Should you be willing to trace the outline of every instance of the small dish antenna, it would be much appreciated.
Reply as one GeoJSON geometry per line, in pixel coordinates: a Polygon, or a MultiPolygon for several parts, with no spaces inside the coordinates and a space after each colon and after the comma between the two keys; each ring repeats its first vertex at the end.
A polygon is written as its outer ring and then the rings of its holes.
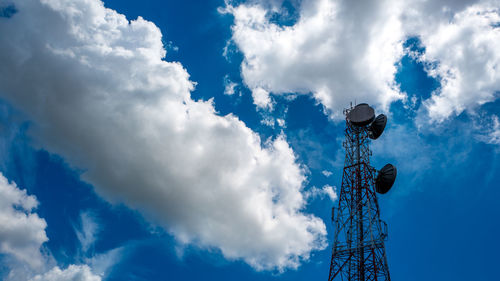
{"type": "Polygon", "coordinates": [[[379,114],[375,119],[370,125],[368,129],[370,133],[369,136],[370,138],[375,140],[376,139],[382,134],[385,128],[387,121],[387,117],[383,114],[379,114]]]}
{"type": "Polygon", "coordinates": [[[391,164],[386,164],[379,172],[375,182],[376,191],[381,194],[385,194],[386,193],[390,190],[394,183],[397,175],[397,170],[395,166],[391,164]]]}

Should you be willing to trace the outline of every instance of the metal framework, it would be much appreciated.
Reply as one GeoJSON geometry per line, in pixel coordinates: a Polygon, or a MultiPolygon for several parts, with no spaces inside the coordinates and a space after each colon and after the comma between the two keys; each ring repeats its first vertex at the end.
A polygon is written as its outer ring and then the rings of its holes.
{"type": "MultiPolygon", "coordinates": [[[[387,238],[387,224],[381,220],[375,187],[375,179],[378,172],[370,164],[371,151],[369,147],[369,135],[368,126],[354,126],[346,119],[345,140],[343,144],[346,151],[340,195],[337,208],[332,208],[332,220],[335,226],[332,254],[328,281],[337,280],[347,281],[384,280],[390,281],[390,276],[387,261],[384,242],[387,238]]],[[[352,108],[344,111],[345,116],[352,108]]]]}

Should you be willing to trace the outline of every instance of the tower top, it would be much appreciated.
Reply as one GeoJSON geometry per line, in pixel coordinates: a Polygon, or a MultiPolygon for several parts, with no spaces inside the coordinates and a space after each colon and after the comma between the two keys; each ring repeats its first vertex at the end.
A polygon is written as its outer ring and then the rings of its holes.
{"type": "Polygon", "coordinates": [[[375,113],[373,108],[367,104],[366,103],[357,104],[354,108],[347,112],[347,118],[353,125],[360,126],[364,126],[369,124],[373,121],[375,117],[375,113]]]}

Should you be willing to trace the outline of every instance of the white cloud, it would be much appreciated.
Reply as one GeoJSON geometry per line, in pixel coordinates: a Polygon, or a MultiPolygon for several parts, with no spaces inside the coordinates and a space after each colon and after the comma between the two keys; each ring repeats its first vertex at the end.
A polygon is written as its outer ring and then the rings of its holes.
{"type": "Polygon", "coordinates": [[[436,62],[435,66],[428,69],[429,74],[441,80],[441,87],[425,104],[431,118],[436,121],[442,121],[450,116],[459,114],[466,110],[472,110],[485,103],[496,99],[499,95],[494,93],[500,91],[500,51],[499,47],[500,37],[500,28],[493,26],[500,22],[500,2],[497,6],[479,5],[472,6],[461,12],[454,14],[450,21],[439,23],[431,29],[422,29],[420,35],[422,41],[427,50],[422,59],[428,62],[436,62]]]}
{"type": "Polygon", "coordinates": [[[90,268],[86,265],[70,265],[69,267],[63,270],[56,266],[51,270],[44,274],[33,277],[30,281],[102,281],[101,277],[93,274],[90,268]]]}
{"type": "Polygon", "coordinates": [[[37,207],[38,203],[35,197],[27,195],[25,190],[19,189],[15,183],[10,183],[0,172],[0,253],[12,255],[19,260],[26,263],[33,268],[40,268],[42,265],[42,255],[40,251],[41,245],[48,240],[45,231],[47,225],[44,219],[40,218],[33,210],[37,207]]]}
{"type": "MultiPolygon", "coordinates": [[[[71,265],[65,270],[60,270],[57,266],[42,275],[38,275],[30,279],[37,272],[44,272],[53,262],[51,255],[42,255],[41,251],[43,243],[48,240],[45,230],[47,226],[46,221],[38,216],[33,210],[40,204],[35,197],[31,195],[27,195],[26,190],[22,190],[16,186],[14,182],[9,183],[7,179],[0,172],[0,223],[2,227],[0,229],[0,253],[5,255],[2,260],[5,266],[9,271],[5,278],[10,281],[27,280],[39,281],[43,280],[58,281],[96,281],[102,279],[98,276],[93,274],[87,265],[71,265]],[[14,257],[15,261],[9,258],[14,257]]],[[[92,258],[92,264],[95,261],[102,261],[104,265],[96,265],[102,271],[111,266],[116,260],[119,249],[110,252],[110,254],[100,255],[92,258]]]]}
{"type": "Polygon", "coordinates": [[[331,201],[333,201],[337,200],[338,196],[336,192],[333,187],[329,185],[325,185],[324,187],[323,185],[322,191],[329,197],[331,201]]]}
{"type": "Polygon", "coordinates": [[[252,95],[254,103],[258,108],[265,108],[272,109],[273,107],[273,103],[270,97],[269,92],[264,89],[260,87],[259,87],[252,89],[252,95]]]}
{"type": "Polygon", "coordinates": [[[402,43],[413,35],[419,37],[427,51],[422,58],[427,64],[429,73],[440,81],[442,86],[424,104],[432,120],[441,121],[466,109],[473,109],[486,102],[497,99],[500,88],[500,53],[497,46],[500,40],[499,15],[500,4],[499,0],[487,1],[454,1],[450,0],[434,1],[411,0],[359,1],[337,0],[303,0],[299,6],[297,22],[291,26],[281,26],[270,21],[278,11],[279,1],[260,0],[247,2],[234,7],[229,4],[220,12],[228,12],[234,15],[233,33],[232,40],[244,55],[241,72],[244,83],[253,91],[256,104],[266,104],[259,93],[264,91],[275,95],[291,93],[311,94],[329,110],[332,117],[341,117],[342,109],[352,101],[367,102],[383,109],[396,99],[407,99],[395,83],[396,66],[403,54],[402,43]]]}
{"type": "Polygon", "coordinates": [[[335,190],[334,191],[335,188],[329,185],[325,185],[320,189],[314,186],[308,190],[305,195],[306,195],[307,199],[324,198],[326,195],[333,202],[337,200],[338,196],[335,190]]]}
{"type": "Polygon", "coordinates": [[[332,172],[327,170],[323,170],[322,173],[325,177],[330,177],[333,173],[332,172]]]}
{"type": "Polygon", "coordinates": [[[267,104],[262,97],[262,92],[271,92],[275,94],[300,93],[304,94],[311,93],[336,116],[340,116],[343,108],[356,99],[384,106],[388,105],[391,101],[402,98],[397,86],[394,82],[394,75],[397,71],[395,64],[403,54],[401,43],[403,32],[398,17],[402,6],[396,2],[386,5],[384,1],[367,1],[363,4],[353,1],[306,0],[301,2],[299,19],[294,26],[280,26],[270,21],[271,11],[266,10],[263,6],[254,4],[242,4],[236,7],[227,6],[226,10],[235,16],[232,39],[243,53],[242,74],[244,82],[252,91],[256,104],[267,104]]]}
{"type": "Polygon", "coordinates": [[[85,170],[82,178],[95,186],[97,191],[111,201],[120,201],[140,210],[149,218],[161,224],[182,243],[193,243],[202,247],[219,249],[226,258],[243,260],[257,269],[281,269],[297,267],[313,250],[325,248],[325,225],[319,218],[303,213],[305,201],[301,193],[305,176],[285,138],[281,136],[262,145],[259,136],[233,115],[217,116],[211,101],[194,101],[189,97],[193,86],[181,64],[163,60],[165,54],[160,30],[152,23],[140,18],[129,22],[124,16],[104,7],[99,0],[42,0],[16,1],[17,14],[0,22],[0,94],[34,121],[29,134],[45,149],[63,156],[70,164],[85,170]]]}
{"type": "Polygon", "coordinates": [[[225,86],[224,94],[227,95],[232,95],[235,93],[235,89],[238,85],[238,84],[230,80],[229,76],[227,74],[224,78],[224,88],[225,86]]]}
{"type": "Polygon", "coordinates": [[[284,119],[278,118],[277,117],[276,121],[278,125],[282,128],[285,128],[286,127],[286,123],[284,119]]]}

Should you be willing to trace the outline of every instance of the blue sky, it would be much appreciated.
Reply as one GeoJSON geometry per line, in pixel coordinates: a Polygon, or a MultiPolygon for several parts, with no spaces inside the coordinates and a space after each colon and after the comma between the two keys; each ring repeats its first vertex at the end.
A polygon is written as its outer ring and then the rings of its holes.
{"type": "Polygon", "coordinates": [[[341,178],[344,156],[342,110],[352,102],[368,102],[390,118],[382,138],[372,142],[372,163],[376,168],[390,162],[398,167],[398,177],[392,191],[379,197],[382,218],[389,224],[389,239],[386,244],[390,272],[393,280],[495,280],[497,234],[500,230],[498,203],[500,168],[500,66],[500,3],[496,1],[387,1],[359,3],[338,0],[160,1],[37,0],[21,1],[0,0],[0,173],[0,217],[4,226],[0,233],[1,280],[297,280],[327,280],[333,231],[330,213],[341,178]]]}

